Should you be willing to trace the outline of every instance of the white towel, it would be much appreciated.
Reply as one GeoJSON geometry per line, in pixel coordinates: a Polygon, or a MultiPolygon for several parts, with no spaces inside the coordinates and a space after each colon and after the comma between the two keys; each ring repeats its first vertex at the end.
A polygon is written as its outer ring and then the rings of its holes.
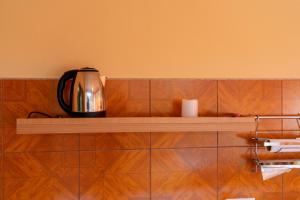
{"type": "Polygon", "coordinates": [[[267,180],[272,178],[276,176],[278,176],[284,173],[290,172],[291,170],[291,168],[285,167],[275,167],[261,166],[261,171],[263,180],[267,180]]]}

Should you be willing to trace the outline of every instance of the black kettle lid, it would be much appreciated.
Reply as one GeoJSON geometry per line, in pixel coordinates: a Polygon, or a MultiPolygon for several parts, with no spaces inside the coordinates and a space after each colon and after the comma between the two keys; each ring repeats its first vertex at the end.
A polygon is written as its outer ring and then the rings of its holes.
{"type": "Polygon", "coordinates": [[[97,69],[88,67],[83,68],[79,69],[80,72],[88,72],[86,71],[91,72],[99,72],[97,69]]]}

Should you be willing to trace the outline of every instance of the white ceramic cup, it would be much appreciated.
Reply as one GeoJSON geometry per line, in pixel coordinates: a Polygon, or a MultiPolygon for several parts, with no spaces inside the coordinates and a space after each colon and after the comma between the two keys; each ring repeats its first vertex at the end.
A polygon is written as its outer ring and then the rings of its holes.
{"type": "Polygon", "coordinates": [[[198,100],[196,99],[182,99],[181,116],[184,117],[198,117],[198,100]]]}

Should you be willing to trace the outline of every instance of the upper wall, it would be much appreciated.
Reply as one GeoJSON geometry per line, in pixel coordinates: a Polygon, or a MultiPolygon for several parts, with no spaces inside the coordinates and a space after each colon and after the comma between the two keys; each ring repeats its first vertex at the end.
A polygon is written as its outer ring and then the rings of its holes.
{"type": "Polygon", "coordinates": [[[0,77],[52,78],[57,77],[64,71],[73,67],[98,66],[101,71],[111,77],[186,77],[209,78],[300,78],[300,38],[299,13],[300,1],[294,0],[249,0],[245,1],[237,0],[121,0],[42,0],[0,0],[0,77]]]}

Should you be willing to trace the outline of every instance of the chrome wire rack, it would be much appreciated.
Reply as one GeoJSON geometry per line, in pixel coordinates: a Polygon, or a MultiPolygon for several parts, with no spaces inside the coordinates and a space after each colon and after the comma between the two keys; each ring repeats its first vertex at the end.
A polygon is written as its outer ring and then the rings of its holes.
{"type": "Polygon", "coordinates": [[[254,160],[256,164],[255,171],[256,172],[258,171],[258,167],[262,167],[262,166],[274,168],[281,168],[283,167],[291,169],[294,168],[300,168],[300,158],[298,159],[293,159],[273,160],[264,160],[259,158],[259,147],[261,147],[260,143],[261,144],[271,139],[269,138],[265,138],[259,137],[261,133],[262,134],[267,134],[282,133],[286,132],[293,133],[299,133],[299,137],[300,135],[300,115],[282,115],[278,116],[274,115],[266,116],[261,116],[259,115],[255,117],[256,119],[255,137],[251,139],[255,140],[255,148],[254,152],[255,154],[255,158],[254,160]],[[298,129],[296,130],[259,130],[259,126],[261,121],[264,120],[269,120],[271,119],[292,120],[296,120],[296,121],[298,125],[298,129]]]}

